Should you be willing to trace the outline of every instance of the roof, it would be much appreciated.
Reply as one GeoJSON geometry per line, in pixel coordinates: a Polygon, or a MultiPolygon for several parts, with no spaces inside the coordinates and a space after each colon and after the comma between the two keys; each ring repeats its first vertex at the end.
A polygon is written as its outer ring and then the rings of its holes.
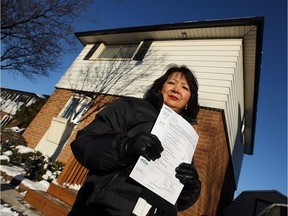
{"type": "Polygon", "coordinates": [[[225,209],[225,216],[231,215],[235,216],[239,215],[243,216],[247,215],[257,215],[269,206],[276,203],[279,204],[287,204],[287,196],[283,195],[283,194],[276,190],[255,190],[251,191],[244,191],[234,200],[232,204],[225,209]]]}
{"type": "Polygon", "coordinates": [[[103,30],[89,31],[83,32],[76,32],[75,34],[78,38],[84,45],[99,42],[108,42],[110,43],[114,41],[118,43],[130,41],[149,40],[147,39],[160,40],[183,39],[184,36],[187,39],[219,38],[239,38],[243,37],[242,32],[240,28],[244,26],[255,25],[255,23],[258,27],[263,26],[264,17],[252,17],[250,18],[246,18],[219,20],[197,21],[189,21],[181,23],[177,23],[157,25],[144,26],[136,27],[120,28],[103,30]]]}
{"type": "Polygon", "coordinates": [[[1,86],[1,92],[4,91],[16,93],[26,95],[32,96],[32,97],[40,99],[41,98],[43,98],[43,96],[36,94],[36,93],[24,91],[12,89],[6,88],[2,88],[1,86]]]}
{"type": "Polygon", "coordinates": [[[117,43],[131,43],[146,40],[163,40],[208,39],[243,39],[244,51],[244,87],[245,109],[245,147],[244,152],[247,154],[253,154],[257,112],[259,88],[260,75],[262,51],[263,29],[264,25],[264,17],[245,17],[247,18],[224,19],[218,20],[196,21],[189,21],[181,23],[177,23],[156,25],[112,29],[80,32],[74,33],[83,45],[92,44],[101,42],[110,44],[117,43]]]}

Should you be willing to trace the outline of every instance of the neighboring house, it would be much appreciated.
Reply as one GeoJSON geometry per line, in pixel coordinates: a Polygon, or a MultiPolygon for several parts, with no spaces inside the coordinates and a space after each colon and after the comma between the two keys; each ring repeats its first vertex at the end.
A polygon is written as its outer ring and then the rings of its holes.
{"type": "MultiPolygon", "coordinates": [[[[201,108],[197,118],[198,124],[194,127],[200,137],[194,156],[196,165],[202,182],[202,189],[200,198],[194,206],[186,211],[185,215],[221,215],[224,208],[233,201],[234,192],[237,188],[242,162],[244,154],[253,155],[261,62],[262,42],[264,21],[263,17],[242,18],[179,23],[75,33],[84,48],[56,85],[55,91],[26,130],[24,136],[29,146],[34,148],[67,165],[57,180],[60,185],[82,184],[88,171],[77,163],[71,152],[70,144],[78,131],[90,123],[101,108],[117,97],[126,96],[142,97],[147,88],[154,80],[162,75],[169,64],[187,65],[195,74],[199,83],[199,101],[201,108]]],[[[35,193],[29,192],[26,196],[31,203],[30,194],[36,197],[35,193]]]]}
{"type": "Polygon", "coordinates": [[[276,190],[260,190],[256,191],[244,191],[235,199],[231,205],[224,209],[224,216],[264,216],[268,215],[273,216],[287,216],[287,197],[276,190]],[[268,214],[274,210],[274,214],[268,214]]]}
{"type": "Polygon", "coordinates": [[[42,96],[40,96],[34,93],[5,88],[1,88],[0,101],[1,106],[0,104],[1,117],[0,126],[3,127],[9,124],[18,110],[19,110],[22,105],[29,106],[42,98],[42,96]]]}

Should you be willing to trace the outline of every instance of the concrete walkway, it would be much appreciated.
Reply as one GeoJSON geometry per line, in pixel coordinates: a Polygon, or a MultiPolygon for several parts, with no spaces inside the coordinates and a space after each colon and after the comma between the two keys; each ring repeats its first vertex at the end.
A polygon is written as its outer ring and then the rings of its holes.
{"type": "Polygon", "coordinates": [[[1,216],[5,216],[4,208],[10,208],[11,210],[12,211],[16,213],[12,215],[17,215],[17,212],[19,216],[44,216],[40,212],[35,209],[26,202],[23,199],[25,195],[24,194],[19,192],[15,187],[1,178],[1,205],[0,214],[1,216]]]}

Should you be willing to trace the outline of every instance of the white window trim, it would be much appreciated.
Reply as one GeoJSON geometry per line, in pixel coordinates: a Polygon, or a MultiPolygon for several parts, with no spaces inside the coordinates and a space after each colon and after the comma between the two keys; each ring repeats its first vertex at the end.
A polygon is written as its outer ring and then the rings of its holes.
{"type": "Polygon", "coordinates": [[[94,53],[89,59],[90,60],[97,60],[98,57],[102,52],[105,48],[105,47],[104,43],[101,43],[94,53]]]}

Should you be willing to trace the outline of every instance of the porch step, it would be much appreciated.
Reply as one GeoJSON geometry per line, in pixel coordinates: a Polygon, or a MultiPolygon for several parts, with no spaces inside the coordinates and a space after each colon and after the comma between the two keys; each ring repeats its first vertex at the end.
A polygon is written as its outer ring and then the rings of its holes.
{"type": "Polygon", "coordinates": [[[47,193],[48,193],[63,201],[64,202],[69,205],[72,206],[75,201],[77,193],[77,191],[70,189],[67,188],[57,184],[51,183],[47,191],[47,193]]]}
{"type": "Polygon", "coordinates": [[[46,192],[35,190],[29,189],[26,194],[24,198],[24,200],[36,209],[42,213],[46,216],[67,216],[71,208],[72,207],[61,200],[50,194],[46,192]]]}

